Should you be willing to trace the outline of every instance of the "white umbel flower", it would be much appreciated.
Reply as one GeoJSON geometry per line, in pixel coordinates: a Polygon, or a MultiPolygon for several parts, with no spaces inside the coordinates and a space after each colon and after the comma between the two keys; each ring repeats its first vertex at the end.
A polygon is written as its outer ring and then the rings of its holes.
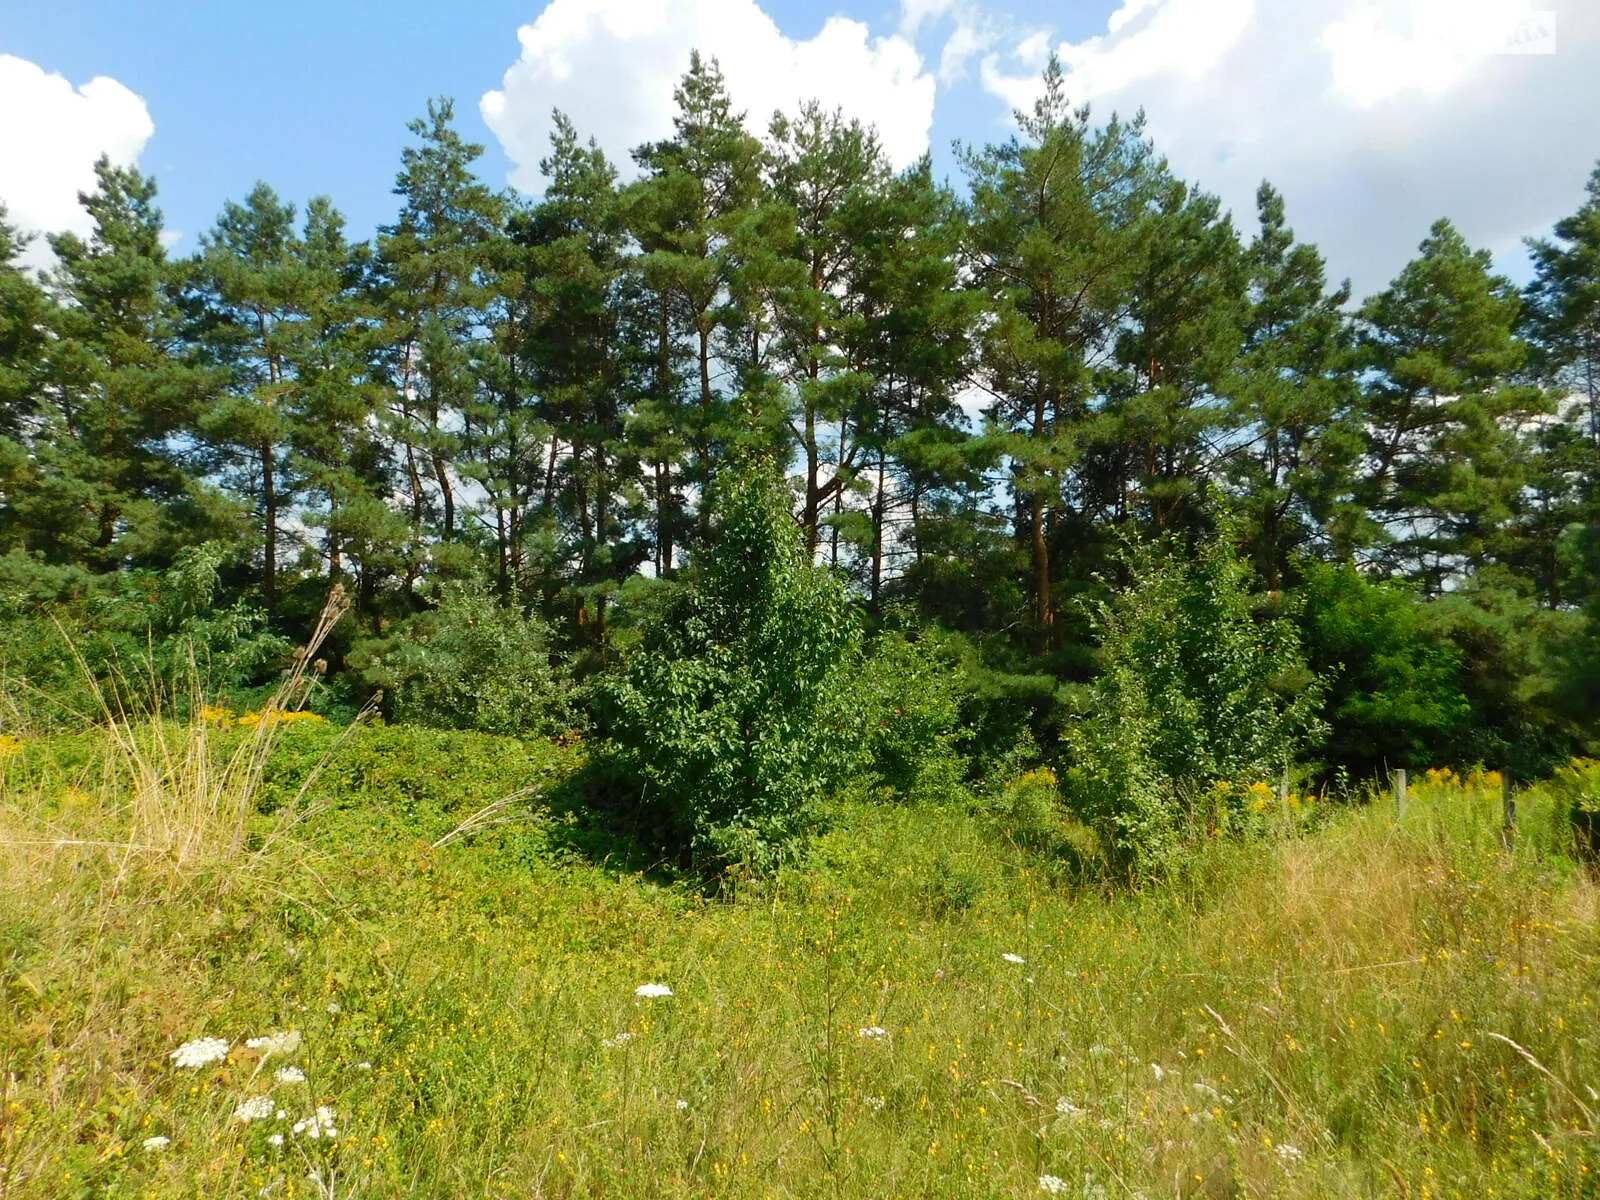
{"type": "Polygon", "coordinates": [[[234,1113],[234,1119],[247,1123],[271,1118],[275,1111],[275,1105],[270,1095],[261,1095],[247,1099],[238,1105],[234,1113]]]}
{"type": "Polygon", "coordinates": [[[143,1140],[142,1149],[147,1152],[160,1152],[169,1148],[171,1144],[171,1139],[164,1135],[154,1135],[143,1140]]]}
{"type": "Polygon", "coordinates": [[[303,1070],[293,1065],[283,1067],[276,1071],[275,1077],[278,1082],[284,1084],[298,1084],[305,1083],[307,1078],[303,1070]]]}
{"type": "Polygon", "coordinates": [[[1068,1185],[1064,1179],[1050,1174],[1040,1174],[1038,1181],[1038,1190],[1050,1195],[1064,1195],[1068,1189],[1068,1185]]]}
{"type": "Polygon", "coordinates": [[[337,1137],[336,1112],[329,1106],[319,1106],[314,1114],[295,1123],[291,1131],[296,1136],[314,1140],[337,1137]]]}
{"type": "Polygon", "coordinates": [[[1003,960],[1009,963],[1020,965],[1025,964],[1025,959],[1017,954],[1009,952],[1005,952],[1001,956],[1003,960]]]}
{"type": "Polygon", "coordinates": [[[248,1039],[245,1044],[248,1048],[259,1051],[264,1058],[275,1057],[285,1057],[295,1054],[300,1048],[303,1041],[301,1033],[297,1030],[290,1030],[248,1039]]]}
{"type": "Polygon", "coordinates": [[[671,998],[674,994],[669,985],[658,983],[647,983],[639,986],[634,990],[637,997],[648,999],[661,998],[671,998]]]}
{"type": "Polygon", "coordinates": [[[889,1031],[881,1026],[874,1025],[858,1029],[858,1037],[872,1041],[883,1041],[889,1037],[889,1031]]]}
{"type": "Polygon", "coordinates": [[[188,1069],[199,1069],[221,1061],[226,1057],[231,1047],[231,1043],[224,1039],[213,1037],[206,1037],[189,1041],[179,1046],[170,1056],[176,1067],[188,1069]]]}
{"type": "Polygon", "coordinates": [[[1297,1146],[1285,1143],[1276,1145],[1275,1150],[1280,1160],[1287,1164],[1299,1163],[1304,1160],[1304,1154],[1297,1146]]]}

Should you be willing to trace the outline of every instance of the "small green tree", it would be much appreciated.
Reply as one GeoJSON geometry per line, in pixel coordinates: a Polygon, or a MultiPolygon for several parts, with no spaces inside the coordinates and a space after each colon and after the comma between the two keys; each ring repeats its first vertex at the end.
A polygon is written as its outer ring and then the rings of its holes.
{"type": "Polygon", "coordinates": [[[786,486],[771,463],[755,460],[724,470],[711,498],[722,520],[697,582],[684,586],[647,630],[639,654],[597,688],[597,707],[623,777],[635,788],[653,838],[699,867],[737,862],[761,873],[778,864],[814,820],[820,799],[861,757],[858,709],[847,687],[861,645],[858,617],[838,578],[806,561],[786,486]]]}
{"type": "Polygon", "coordinates": [[[1088,712],[1067,731],[1075,763],[1069,779],[1073,800],[1106,841],[1113,861],[1137,875],[1158,872],[1174,865],[1186,838],[1221,815],[1206,811],[1218,780],[1240,784],[1278,777],[1318,729],[1315,713],[1323,684],[1307,670],[1294,624],[1280,615],[1258,618],[1248,584],[1249,570],[1223,538],[1200,546],[1190,559],[1173,543],[1134,546],[1125,554],[1129,583],[1093,609],[1091,619],[1099,638],[1103,672],[1090,688],[1088,712]]]}
{"type": "Polygon", "coordinates": [[[393,642],[353,657],[364,666],[368,681],[392,691],[395,719],[440,728],[466,729],[513,736],[546,736],[569,728],[573,721],[573,690],[565,672],[552,665],[548,628],[542,619],[502,605],[482,586],[448,586],[435,609],[412,618],[393,642]]]}

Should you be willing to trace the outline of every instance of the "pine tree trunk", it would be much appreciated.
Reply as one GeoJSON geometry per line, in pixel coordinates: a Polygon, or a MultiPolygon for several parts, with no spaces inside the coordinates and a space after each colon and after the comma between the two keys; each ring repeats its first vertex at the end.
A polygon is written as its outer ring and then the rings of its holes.
{"type": "Polygon", "coordinates": [[[275,611],[277,562],[276,551],[278,501],[276,492],[273,449],[270,442],[264,442],[260,448],[262,475],[264,522],[264,539],[263,592],[265,606],[269,615],[275,611]]]}

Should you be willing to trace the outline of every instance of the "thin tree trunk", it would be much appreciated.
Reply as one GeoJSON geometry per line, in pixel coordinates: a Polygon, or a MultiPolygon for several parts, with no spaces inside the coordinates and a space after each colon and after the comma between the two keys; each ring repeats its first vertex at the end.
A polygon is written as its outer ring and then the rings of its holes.
{"type": "Polygon", "coordinates": [[[275,480],[273,447],[270,442],[263,442],[260,448],[262,472],[264,523],[264,542],[263,591],[265,606],[269,614],[275,613],[277,560],[276,552],[277,524],[277,498],[275,480]]]}

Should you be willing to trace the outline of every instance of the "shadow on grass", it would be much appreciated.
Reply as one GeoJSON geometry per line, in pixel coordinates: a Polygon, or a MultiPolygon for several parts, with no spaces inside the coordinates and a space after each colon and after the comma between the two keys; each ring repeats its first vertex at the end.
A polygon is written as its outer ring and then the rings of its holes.
{"type": "Polygon", "coordinates": [[[642,800],[637,784],[619,769],[613,757],[601,751],[544,793],[542,798],[552,818],[546,836],[551,853],[571,857],[616,875],[640,875],[659,884],[700,883],[687,858],[662,849],[668,843],[667,830],[642,800]]]}

